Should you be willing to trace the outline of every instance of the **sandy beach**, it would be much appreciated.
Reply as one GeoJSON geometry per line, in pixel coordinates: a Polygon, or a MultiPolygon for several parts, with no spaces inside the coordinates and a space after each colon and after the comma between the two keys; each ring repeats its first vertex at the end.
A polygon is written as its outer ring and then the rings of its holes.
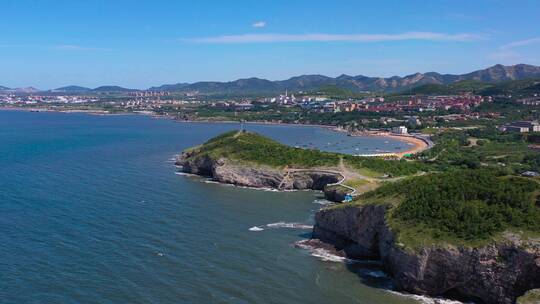
{"type": "Polygon", "coordinates": [[[410,154],[416,154],[426,150],[431,146],[424,140],[410,135],[398,135],[387,133],[389,134],[384,135],[380,135],[382,136],[391,138],[411,144],[411,148],[401,152],[396,153],[400,158],[410,154]]]}

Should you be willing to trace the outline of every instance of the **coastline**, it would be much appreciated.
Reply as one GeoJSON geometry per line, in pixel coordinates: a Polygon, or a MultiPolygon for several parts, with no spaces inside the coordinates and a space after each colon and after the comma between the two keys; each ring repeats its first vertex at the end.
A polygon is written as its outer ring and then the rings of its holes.
{"type": "Polygon", "coordinates": [[[391,138],[411,144],[412,146],[410,149],[396,153],[400,158],[404,157],[411,154],[417,154],[422,152],[430,148],[431,147],[429,143],[424,139],[417,137],[413,135],[406,136],[402,135],[386,134],[388,135],[379,135],[386,137],[391,138]]]}
{"type": "MultiPolygon", "coordinates": [[[[347,133],[348,135],[356,137],[377,137],[394,139],[411,145],[411,147],[403,151],[385,153],[387,152],[376,153],[357,156],[376,157],[388,157],[394,156],[402,158],[408,155],[420,153],[432,147],[432,144],[425,139],[414,135],[399,135],[384,131],[376,131],[350,132],[336,126],[316,124],[289,123],[279,122],[256,121],[246,121],[245,124],[272,125],[294,126],[303,127],[312,127],[321,128],[337,132],[347,133]]],[[[1,106],[0,111],[16,111],[39,112],[77,113],[93,115],[109,115],[113,116],[134,115],[142,115],[151,117],[157,119],[168,119],[178,123],[216,123],[239,124],[243,122],[230,120],[213,120],[209,119],[197,120],[180,120],[172,116],[166,115],[157,115],[153,112],[149,111],[144,111],[120,113],[111,113],[105,110],[63,110],[43,108],[28,108],[1,106]]]]}

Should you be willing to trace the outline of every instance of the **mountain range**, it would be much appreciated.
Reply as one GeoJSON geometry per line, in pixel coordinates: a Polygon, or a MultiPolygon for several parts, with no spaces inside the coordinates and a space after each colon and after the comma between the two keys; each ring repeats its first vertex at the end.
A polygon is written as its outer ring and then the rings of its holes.
{"type": "Polygon", "coordinates": [[[239,94],[272,93],[283,92],[287,90],[291,92],[304,91],[313,91],[325,86],[334,86],[354,92],[375,91],[396,92],[427,84],[439,84],[444,85],[466,80],[472,80],[490,83],[512,80],[517,80],[529,78],[540,78],[540,66],[519,64],[511,66],[496,65],[488,68],[461,75],[441,74],[434,72],[412,74],[403,77],[395,76],[386,78],[378,77],[342,75],[334,78],[322,75],[303,75],[280,81],[273,81],[257,78],[250,78],[227,82],[199,82],[191,84],[182,83],[174,85],[166,85],[150,88],[150,90],[162,91],[189,92],[204,94],[239,94]]]}
{"type": "MultiPolygon", "coordinates": [[[[379,77],[341,75],[337,77],[330,77],[322,75],[303,75],[290,78],[286,80],[274,81],[257,78],[240,79],[228,82],[204,82],[167,84],[151,88],[147,90],[214,95],[237,95],[274,94],[287,91],[292,92],[302,91],[307,92],[314,91],[326,86],[333,86],[355,92],[375,91],[398,92],[429,84],[446,85],[467,80],[471,80],[489,83],[494,83],[503,81],[533,78],[540,78],[540,66],[521,64],[506,66],[498,64],[488,68],[460,75],[448,74],[441,74],[436,72],[418,73],[405,76],[379,77]]],[[[137,90],[114,86],[102,86],[94,89],[78,86],[68,86],[49,91],[57,93],[123,93],[137,90]]],[[[10,89],[0,86],[0,90],[7,90],[26,93],[31,93],[38,90],[31,88],[10,89]]]]}

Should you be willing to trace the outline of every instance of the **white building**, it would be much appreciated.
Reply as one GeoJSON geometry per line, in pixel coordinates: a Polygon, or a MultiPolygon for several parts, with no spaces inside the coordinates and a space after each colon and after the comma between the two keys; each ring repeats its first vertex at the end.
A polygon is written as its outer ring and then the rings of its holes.
{"type": "Polygon", "coordinates": [[[408,134],[408,132],[407,127],[403,126],[399,126],[397,127],[393,127],[392,129],[392,133],[396,134],[400,134],[402,135],[404,134],[408,134]]]}
{"type": "Polygon", "coordinates": [[[538,122],[534,121],[515,121],[503,127],[503,131],[512,132],[524,133],[531,132],[540,132],[540,125],[538,122]]]}

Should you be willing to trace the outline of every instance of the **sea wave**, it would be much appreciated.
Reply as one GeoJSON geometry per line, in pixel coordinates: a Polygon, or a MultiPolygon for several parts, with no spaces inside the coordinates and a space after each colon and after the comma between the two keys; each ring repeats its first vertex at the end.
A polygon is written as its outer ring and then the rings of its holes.
{"type": "Polygon", "coordinates": [[[176,163],[176,162],[178,159],[179,155],[177,155],[179,154],[175,155],[166,160],[167,163],[176,163]]]}
{"type": "Polygon", "coordinates": [[[388,278],[388,275],[384,272],[380,270],[371,270],[364,272],[366,275],[377,278],[388,278]]]}
{"type": "Polygon", "coordinates": [[[222,184],[218,182],[213,180],[207,179],[209,180],[205,180],[204,183],[213,184],[222,184]]]}
{"type": "Polygon", "coordinates": [[[399,292],[391,290],[388,290],[390,293],[403,297],[415,300],[421,302],[419,303],[428,304],[463,304],[465,303],[459,301],[436,297],[432,297],[421,295],[417,295],[399,292]]]}
{"type": "Polygon", "coordinates": [[[315,204],[323,205],[323,206],[332,204],[334,203],[330,201],[325,199],[317,199],[312,202],[315,204]]]}
{"type": "Polygon", "coordinates": [[[282,228],[301,229],[313,229],[313,225],[309,225],[301,223],[290,222],[286,222],[280,221],[281,222],[271,223],[266,225],[267,227],[272,228],[282,228]]]}
{"type": "Polygon", "coordinates": [[[296,247],[309,251],[311,255],[320,259],[323,261],[334,262],[346,262],[350,260],[343,256],[337,254],[328,249],[316,246],[311,245],[309,240],[303,240],[295,243],[296,247]]]}
{"type": "Polygon", "coordinates": [[[189,173],[181,172],[174,172],[174,174],[182,176],[189,176],[196,177],[199,175],[189,173]]]}
{"type": "Polygon", "coordinates": [[[252,226],[254,227],[249,228],[249,231],[260,232],[258,231],[263,231],[264,229],[260,227],[256,226],[252,226]]]}

